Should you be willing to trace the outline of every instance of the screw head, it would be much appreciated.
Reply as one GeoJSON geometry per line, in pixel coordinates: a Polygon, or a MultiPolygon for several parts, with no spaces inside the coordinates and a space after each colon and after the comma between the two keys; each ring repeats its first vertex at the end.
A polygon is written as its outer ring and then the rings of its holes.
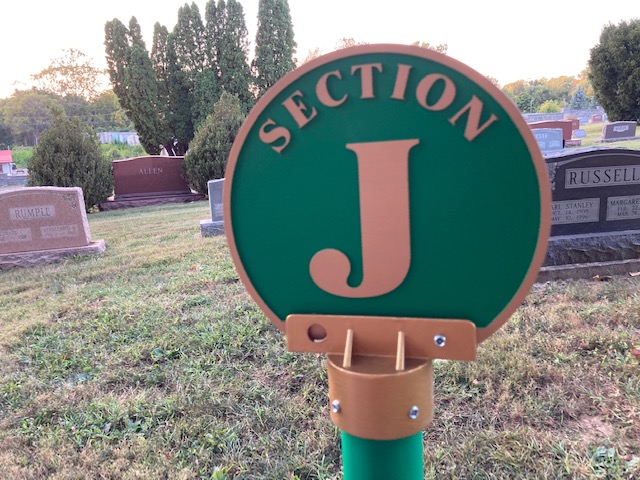
{"type": "Polygon", "coordinates": [[[437,335],[435,336],[434,337],[434,342],[436,346],[440,347],[444,347],[446,343],[446,337],[443,335],[437,335]]]}
{"type": "Polygon", "coordinates": [[[418,406],[412,406],[409,411],[409,416],[411,419],[415,419],[417,418],[419,414],[419,410],[418,406]]]}
{"type": "Polygon", "coordinates": [[[337,400],[333,400],[331,404],[331,411],[334,413],[340,413],[341,409],[340,401],[336,399],[337,400]]]}

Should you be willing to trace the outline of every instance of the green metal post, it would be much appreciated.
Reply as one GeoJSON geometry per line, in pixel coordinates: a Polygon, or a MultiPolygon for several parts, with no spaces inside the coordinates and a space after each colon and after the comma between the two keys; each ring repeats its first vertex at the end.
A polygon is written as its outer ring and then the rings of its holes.
{"type": "Polygon", "coordinates": [[[342,432],[342,455],[344,480],[423,480],[423,448],[422,431],[412,436],[396,440],[372,440],[364,439],[342,432]]]}

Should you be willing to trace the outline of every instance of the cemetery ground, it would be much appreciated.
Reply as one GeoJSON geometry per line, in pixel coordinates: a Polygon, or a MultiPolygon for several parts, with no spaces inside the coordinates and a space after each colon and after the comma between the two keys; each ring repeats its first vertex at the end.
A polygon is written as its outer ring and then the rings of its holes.
{"type": "MultiPolygon", "coordinates": [[[[105,254],[69,258],[52,265],[0,271],[0,477],[15,479],[152,479],[341,479],[340,433],[329,420],[325,358],[319,355],[287,353],[284,337],[264,316],[240,283],[223,237],[201,238],[198,223],[210,213],[206,202],[103,212],[88,216],[93,237],[106,239],[105,254]]],[[[436,362],[434,367],[435,421],[424,432],[425,477],[432,479],[477,479],[640,478],[640,286],[640,277],[623,276],[604,281],[562,281],[537,284],[509,322],[479,346],[477,362],[436,362]]]]}

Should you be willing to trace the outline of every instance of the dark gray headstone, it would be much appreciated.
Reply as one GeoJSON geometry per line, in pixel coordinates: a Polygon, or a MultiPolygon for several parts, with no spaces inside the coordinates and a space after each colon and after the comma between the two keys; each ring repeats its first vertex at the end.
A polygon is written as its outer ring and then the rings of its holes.
{"type": "Polygon", "coordinates": [[[532,132],[537,141],[541,151],[544,153],[557,151],[563,149],[563,130],[559,128],[544,128],[540,129],[532,129],[532,132]]]}
{"type": "Polygon", "coordinates": [[[618,122],[613,122],[603,125],[602,134],[600,141],[605,142],[631,140],[640,138],[636,136],[637,123],[633,121],[620,121],[618,122]]]}
{"type": "Polygon", "coordinates": [[[575,278],[590,278],[596,275],[616,275],[640,270],[640,151],[627,149],[599,147],[592,147],[549,154],[545,156],[552,189],[552,219],[551,234],[543,267],[538,275],[538,281],[575,278]]]}
{"type": "Polygon", "coordinates": [[[211,220],[202,220],[200,223],[202,236],[209,237],[224,234],[223,205],[222,199],[223,193],[224,179],[217,179],[208,181],[208,190],[211,215],[211,220]]]}
{"type": "Polygon", "coordinates": [[[560,152],[545,156],[552,190],[552,236],[611,232],[633,230],[640,230],[640,151],[636,150],[593,147],[583,149],[560,152]]]}

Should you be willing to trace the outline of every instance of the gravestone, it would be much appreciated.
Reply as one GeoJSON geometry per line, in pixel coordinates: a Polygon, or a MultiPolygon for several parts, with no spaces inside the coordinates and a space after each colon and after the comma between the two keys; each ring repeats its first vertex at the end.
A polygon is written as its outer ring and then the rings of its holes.
{"type": "Polygon", "coordinates": [[[611,142],[629,140],[634,140],[640,138],[640,137],[636,136],[637,123],[633,121],[621,121],[617,122],[613,122],[603,125],[601,138],[596,141],[603,142],[611,142]]]}
{"type": "Polygon", "coordinates": [[[82,190],[78,187],[29,187],[0,192],[0,269],[5,268],[30,266],[54,261],[65,256],[96,253],[105,251],[105,244],[103,240],[91,241],[82,190]]]}
{"type": "Polygon", "coordinates": [[[224,179],[217,179],[208,181],[208,190],[211,213],[211,219],[207,219],[200,222],[201,234],[204,237],[209,237],[224,234],[223,207],[222,201],[223,193],[224,179]]]}
{"type": "Polygon", "coordinates": [[[602,123],[603,121],[603,115],[601,114],[593,114],[589,119],[588,123],[592,124],[595,123],[602,123]]]}
{"type": "Polygon", "coordinates": [[[571,122],[571,128],[572,132],[580,128],[580,119],[578,118],[567,118],[566,120],[571,122]]]}
{"type": "Polygon", "coordinates": [[[588,277],[598,274],[608,274],[626,272],[630,268],[640,270],[640,150],[600,147],[591,147],[554,153],[545,155],[552,193],[552,218],[551,235],[545,261],[539,279],[588,277]]]}
{"type": "Polygon", "coordinates": [[[572,132],[575,128],[579,128],[579,125],[574,127],[574,122],[571,120],[551,120],[549,121],[541,121],[530,123],[528,124],[531,129],[558,129],[558,128],[562,130],[562,138],[563,142],[572,139],[572,132]]]}
{"type": "Polygon", "coordinates": [[[577,129],[573,131],[572,136],[573,138],[578,139],[586,138],[587,135],[585,130],[583,129],[577,129]]]}
{"type": "Polygon", "coordinates": [[[532,132],[543,154],[550,152],[554,152],[563,149],[563,133],[562,129],[555,128],[555,129],[544,128],[542,129],[532,129],[532,132]]]}
{"type": "Polygon", "coordinates": [[[170,156],[145,156],[120,160],[112,161],[115,194],[113,200],[104,201],[99,207],[103,210],[107,210],[174,203],[190,202],[204,199],[204,195],[193,193],[181,175],[181,166],[184,157],[170,156]]]}

